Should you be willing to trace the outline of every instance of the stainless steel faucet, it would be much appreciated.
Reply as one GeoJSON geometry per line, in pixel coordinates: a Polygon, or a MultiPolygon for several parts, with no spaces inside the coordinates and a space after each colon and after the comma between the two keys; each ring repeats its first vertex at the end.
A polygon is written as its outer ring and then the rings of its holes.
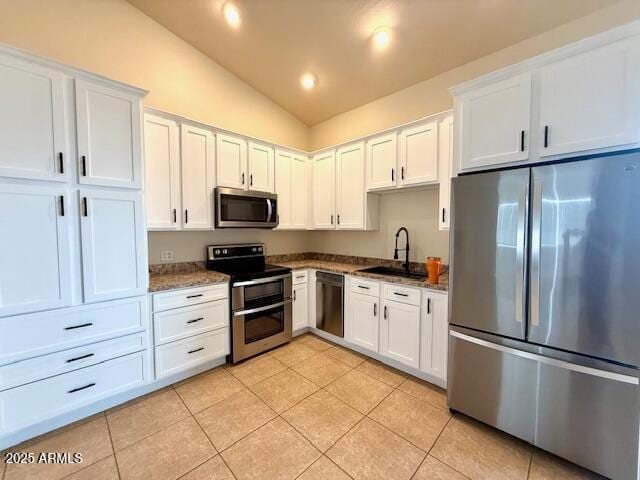
{"type": "Polygon", "coordinates": [[[395,234],[395,240],[394,259],[397,260],[399,259],[398,252],[401,251],[405,251],[405,261],[403,265],[404,269],[408,274],[410,270],[409,267],[409,254],[410,250],[409,241],[409,234],[407,228],[401,226],[395,234]],[[406,235],[406,244],[404,249],[398,249],[398,239],[402,231],[404,231],[406,235]]]}

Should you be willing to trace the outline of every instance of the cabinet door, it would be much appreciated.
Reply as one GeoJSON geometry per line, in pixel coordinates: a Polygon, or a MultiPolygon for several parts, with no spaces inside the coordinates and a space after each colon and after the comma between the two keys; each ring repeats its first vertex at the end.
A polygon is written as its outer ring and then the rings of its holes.
{"type": "Polygon", "coordinates": [[[0,184],[0,269],[0,316],[17,314],[67,306],[71,301],[71,263],[68,216],[71,205],[63,186],[33,186],[9,184],[0,184]]]}
{"type": "Polygon", "coordinates": [[[247,143],[243,138],[229,135],[217,133],[216,138],[217,176],[217,185],[219,186],[232,188],[247,189],[247,143]]]}
{"type": "Polygon", "coordinates": [[[461,145],[460,170],[526,160],[529,154],[529,139],[531,88],[531,73],[525,73],[466,93],[461,100],[461,145]]]}
{"type": "Polygon", "coordinates": [[[337,209],[336,207],[337,216],[336,221],[338,229],[364,229],[365,176],[364,143],[357,143],[338,149],[336,162],[337,168],[336,189],[337,209]]]}
{"type": "Polygon", "coordinates": [[[448,304],[446,295],[426,293],[423,297],[421,312],[421,328],[420,369],[446,382],[447,374],[446,368],[447,364],[448,324],[447,310],[448,304]]]}
{"type": "Polygon", "coordinates": [[[306,283],[293,286],[293,306],[292,310],[293,324],[293,331],[308,327],[308,286],[306,283]]]}
{"type": "Polygon", "coordinates": [[[0,176],[47,180],[66,180],[66,161],[68,156],[63,93],[63,77],[62,73],[7,56],[0,56],[0,133],[0,176]]]}
{"type": "Polygon", "coordinates": [[[308,225],[307,219],[308,215],[308,158],[293,154],[291,161],[291,202],[290,213],[291,211],[290,224],[293,229],[306,229],[308,225]]]}
{"type": "Polygon", "coordinates": [[[319,154],[313,157],[313,221],[315,229],[335,229],[335,155],[334,151],[319,154]]]}
{"type": "Polygon", "coordinates": [[[399,136],[398,143],[400,170],[400,184],[407,185],[425,184],[437,182],[438,178],[438,122],[430,122],[401,130],[399,136]]]}
{"type": "Polygon", "coordinates": [[[345,330],[349,332],[349,341],[360,346],[376,352],[378,351],[379,343],[379,301],[378,297],[371,296],[357,293],[352,293],[350,296],[349,327],[345,330]]]}
{"type": "Polygon", "coordinates": [[[84,300],[88,303],[145,294],[147,289],[147,256],[142,201],[140,192],[132,192],[96,190],[80,190],[82,256],[84,292],[84,300]]]}
{"type": "Polygon", "coordinates": [[[80,175],[80,184],[86,184],[119,187],[142,188],[141,133],[141,102],[139,96],[76,79],[76,101],[78,148],[80,175]]]}
{"type": "Polygon", "coordinates": [[[439,143],[438,157],[439,161],[439,230],[449,230],[451,177],[453,157],[453,118],[450,116],[441,121],[438,129],[439,143]]]}
{"type": "Polygon", "coordinates": [[[213,192],[215,181],[213,150],[213,144],[214,138],[212,132],[189,125],[183,124],[181,128],[182,140],[182,205],[183,209],[182,216],[182,223],[183,229],[208,229],[213,228],[213,192]]]}
{"type": "Polygon", "coordinates": [[[368,140],[366,147],[367,181],[367,190],[374,190],[395,187],[397,183],[397,135],[395,131],[394,133],[380,135],[368,140]]]}
{"type": "Polygon", "coordinates": [[[540,70],[540,125],[541,137],[540,156],[563,154],[640,142],[640,43],[640,35],[630,39],[612,44],[547,65],[540,70]]]}
{"type": "Polygon", "coordinates": [[[275,187],[274,174],[275,170],[274,163],[274,152],[273,148],[267,146],[259,143],[249,142],[248,147],[248,169],[249,173],[248,186],[249,190],[261,191],[266,192],[273,193],[275,187]]]}
{"type": "Polygon", "coordinates": [[[277,150],[275,157],[275,179],[276,193],[278,196],[278,219],[279,217],[278,229],[288,229],[292,227],[292,191],[293,187],[292,182],[292,154],[288,152],[277,150]]]}
{"type": "Polygon", "coordinates": [[[420,307],[392,301],[383,301],[383,317],[380,329],[380,353],[388,357],[396,360],[413,367],[419,368],[420,330],[420,307]]]}
{"type": "Polygon", "coordinates": [[[148,229],[154,229],[175,230],[180,228],[179,215],[182,210],[180,204],[180,165],[178,127],[177,123],[171,120],[145,113],[144,135],[145,141],[145,192],[146,224],[148,229]]]}

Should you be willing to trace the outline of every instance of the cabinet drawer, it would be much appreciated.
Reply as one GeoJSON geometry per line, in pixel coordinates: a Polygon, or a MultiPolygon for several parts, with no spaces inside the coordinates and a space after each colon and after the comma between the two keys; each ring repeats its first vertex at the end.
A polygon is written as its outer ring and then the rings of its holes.
{"type": "Polygon", "coordinates": [[[156,378],[159,378],[171,375],[186,369],[191,368],[208,361],[223,357],[230,353],[230,343],[229,328],[223,328],[212,332],[199,335],[156,347],[155,352],[156,378]]]}
{"type": "Polygon", "coordinates": [[[229,288],[228,283],[223,283],[210,286],[176,290],[164,293],[157,293],[153,295],[153,311],[157,312],[185,306],[187,306],[228,298],[229,294],[229,288]]]}
{"type": "Polygon", "coordinates": [[[419,306],[421,297],[419,289],[404,287],[393,284],[383,284],[383,298],[389,300],[419,306]]]}
{"type": "Polygon", "coordinates": [[[378,282],[355,277],[351,277],[351,291],[355,293],[359,293],[378,297],[380,293],[380,285],[378,282]]]}
{"type": "Polygon", "coordinates": [[[147,354],[143,351],[74,371],[0,392],[0,436],[76,409],[102,399],[140,386],[148,382],[147,373],[147,354]]]}
{"type": "Polygon", "coordinates": [[[0,367],[0,391],[35,381],[72,371],[145,349],[147,345],[147,334],[144,332],[75,348],[10,364],[0,367]]]}
{"type": "Polygon", "coordinates": [[[294,285],[308,282],[308,271],[306,270],[299,270],[301,271],[296,271],[292,272],[292,284],[294,285]]]}
{"type": "Polygon", "coordinates": [[[216,301],[189,307],[184,307],[154,314],[154,330],[155,344],[158,345],[203,333],[212,330],[229,326],[229,305],[228,298],[216,301]]]}
{"type": "Polygon", "coordinates": [[[66,309],[9,317],[0,319],[0,365],[36,356],[67,349],[99,341],[142,331],[146,329],[148,323],[147,296],[95,304],[66,309]]]}

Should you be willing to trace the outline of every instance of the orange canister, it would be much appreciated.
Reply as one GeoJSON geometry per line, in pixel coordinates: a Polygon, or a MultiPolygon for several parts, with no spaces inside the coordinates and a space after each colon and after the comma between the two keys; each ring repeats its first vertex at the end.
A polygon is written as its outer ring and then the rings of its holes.
{"type": "Polygon", "coordinates": [[[428,284],[433,285],[438,284],[439,275],[442,273],[442,263],[440,257],[428,257],[426,263],[426,268],[428,277],[427,282],[428,284]]]}

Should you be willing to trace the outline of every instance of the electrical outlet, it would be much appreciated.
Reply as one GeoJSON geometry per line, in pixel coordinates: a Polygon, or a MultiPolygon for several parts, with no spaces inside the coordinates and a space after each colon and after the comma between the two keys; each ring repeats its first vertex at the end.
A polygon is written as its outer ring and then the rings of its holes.
{"type": "Polygon", "coordinates": [[[161,253],[161,261],[165,262],[169,262],[174,260],[174,251],[172,250],[162,250],[161,253]]]}

